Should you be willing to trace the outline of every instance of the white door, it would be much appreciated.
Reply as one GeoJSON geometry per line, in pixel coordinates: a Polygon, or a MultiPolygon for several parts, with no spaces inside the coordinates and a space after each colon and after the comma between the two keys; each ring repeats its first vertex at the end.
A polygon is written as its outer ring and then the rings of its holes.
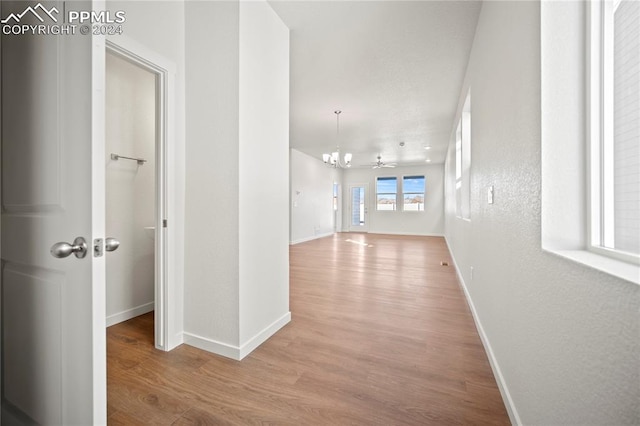
{"type": "Polygon", "coordinates": [[[357,184],[349,186],[350,207],[349,230],[353,232],[368,232],[369,227],[368,220],[368,206],[367,202],[368,194],[368,184],[357,184]]]}
{"type": "MultiPolygon", "coordinates": [[[[2,64],[2,303],[2,417],[21,423],[81,425],[106,423],[106,367],[104,289],[105,267],[104,256],[94,257],[93,239],[104,238],[104,134],[103,110],[104,40],[87,35],[3,35],[1,40],[2,64]],[[56,242],[73,243],[77,237],[85,238],[88,252],[83,259],[72,254],[65,258],[55,258],[50,251],[56,242]]],[[[1,16],[23,24],[62,25],[63,2],[11,2],[1,1],[1,16]]],[[[67,9],[92,10],[92,2],[67,2],[67,9]]]]}

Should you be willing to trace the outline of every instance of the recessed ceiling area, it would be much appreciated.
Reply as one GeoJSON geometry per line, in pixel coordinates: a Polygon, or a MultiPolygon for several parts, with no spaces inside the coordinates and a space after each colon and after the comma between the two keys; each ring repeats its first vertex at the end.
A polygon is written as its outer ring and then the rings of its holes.
{"type": "Polygon", "coordinates": [[[353,152],[353,167],[364,167],[373,165],[380,154],[384,162],[396,162],[400,165],[424,164],[428,158],[433,163],[443,163],[451,131],[481,5],[480,1],[270,1],[271,6],[290,29],[290,147],[321,159],[323,152],[332,152],[338,144],[341,152],[353,152]],[[336,117],[333,110],[341,110],[339,136],[336,130],[336,117]]]}

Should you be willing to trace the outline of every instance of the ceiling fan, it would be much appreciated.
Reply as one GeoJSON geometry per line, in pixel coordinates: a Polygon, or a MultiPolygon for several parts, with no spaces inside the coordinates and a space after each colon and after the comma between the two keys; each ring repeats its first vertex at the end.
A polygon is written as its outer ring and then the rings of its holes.
{"type": "Polygon", "coordinates": [[[394,168],[396,165],[396,163],[387,163],[383,162],[380,155],[378,155],[377,158],[377,162],[375,163],[374,164],[372,168],[374,169],[381,168],[394,168]]]}

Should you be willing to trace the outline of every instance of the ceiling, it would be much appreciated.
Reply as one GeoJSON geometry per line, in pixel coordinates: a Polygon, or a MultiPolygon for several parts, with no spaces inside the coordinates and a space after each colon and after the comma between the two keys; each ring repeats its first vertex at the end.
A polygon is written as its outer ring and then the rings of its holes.
{"type": "Polygon", "coordinates": [[[481,6],[479,1],[287,1],[270,0],[270,4],[290,30],[291,55],[290,60],[290,147],[318,158],[325,152],[332,152],[338,144],[341,152],[353,152],[353,167],[364,167],[372,165],[380,153],[384,162],[396,162],[400,165],[424,164],[428,158],[433,163],[443,163],[481,6]],[[335,110],[341,110],[339,135],[337,135],[335,110]]]}

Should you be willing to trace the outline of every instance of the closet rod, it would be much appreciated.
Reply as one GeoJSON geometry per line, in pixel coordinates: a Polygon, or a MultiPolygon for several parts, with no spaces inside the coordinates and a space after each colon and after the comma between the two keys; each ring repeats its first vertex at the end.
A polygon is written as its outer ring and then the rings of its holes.
{"type": "Polygon", "coordinates": [[[135,161],[140,165],[142,165],[147,162],[147,160],[139,158],[134,158],[111,153],[111,159],[116,161],[122,158],[123,159],[131,160],[135,161]]]}

